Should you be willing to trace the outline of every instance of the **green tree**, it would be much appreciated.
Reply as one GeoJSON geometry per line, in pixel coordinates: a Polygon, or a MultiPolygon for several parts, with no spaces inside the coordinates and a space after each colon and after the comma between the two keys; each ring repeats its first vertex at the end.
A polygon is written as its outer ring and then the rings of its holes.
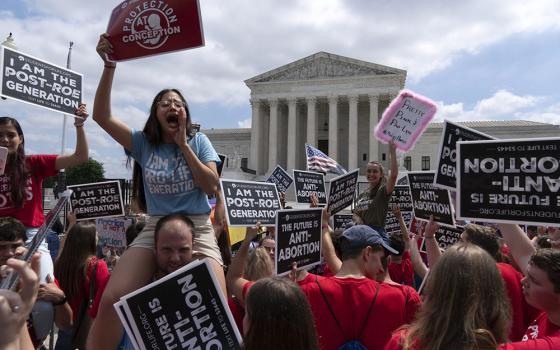
{"type": "Polygon", "coordinates": [[[105,179],[104,172],[103,163],[97,161],[90,157],[88,161],[80,165],[66,169],[66,181],[67,185],[74,185],[86,183],[91,183],[103,181],[105,179]]]}

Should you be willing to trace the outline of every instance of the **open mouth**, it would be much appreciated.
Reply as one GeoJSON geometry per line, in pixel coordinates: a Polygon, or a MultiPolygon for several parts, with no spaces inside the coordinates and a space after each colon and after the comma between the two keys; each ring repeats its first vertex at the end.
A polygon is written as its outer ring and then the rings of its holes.
{"type": "Polygon", "coordinates": [[[168,115],[166,118],[167,123],[171,126],[178,126],[178,116],[176,115],[168,115]]]}

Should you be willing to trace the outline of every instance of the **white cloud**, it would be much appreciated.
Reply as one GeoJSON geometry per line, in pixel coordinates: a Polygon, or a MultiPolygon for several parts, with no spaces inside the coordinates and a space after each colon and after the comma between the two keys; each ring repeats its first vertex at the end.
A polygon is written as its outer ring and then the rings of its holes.
{"type": "Polygon", "coordinates": [[[509,114],[525,108],[534,106],[540,99],[538,97],[530,96],[518,96],[506,90],[500,90],[491,97],[480,101],[475,105],[474,111],[476,114],[486,116],[509,114]]]}
{"type": "Polygon", "coordinates": [[[252,122],[251,118],[247,118],[249,119],[243,119],[245,120],[238,121],[238,127],[241,128],[250,128],[251,126],[251,122],[252,122]]]}
{"type": "Polygon", "coordinates": [[[504,119],[509,119],[526,120],[560,125],[560,103],[552,105],[542,105],[547,99],[543,97],[533,96],[518,96],[506,90],[499,90],[492,96],[476,102],[473,109],[465,109],[464,104],[461,102],[450,104],[446,104],[441,101],[437,101],[438,111],[434,121],[450,120],[455,121],[495,120],[499,118],[504,119]]]}

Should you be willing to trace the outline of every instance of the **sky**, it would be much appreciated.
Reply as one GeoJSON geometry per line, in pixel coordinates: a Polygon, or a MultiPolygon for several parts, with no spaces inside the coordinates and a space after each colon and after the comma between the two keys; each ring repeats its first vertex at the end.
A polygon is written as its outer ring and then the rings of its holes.
{"type": "MultiPolygon", "coordinates": [[[[379,0],[200,0],[205,47],[118,63],[112,98],[113,114],[134,128],[141,129],[146,121],[151,100],[161,88],[177,87],[186,95],[194,120],[206,128],[233,128],[250,126],[249,90],[243,81],[270,70],[322,51],[407,70],[406,87],[437,102],[438,110],[435,120],[467,121],[484,120],[528,120],[560,125],[560,68],[560,0],[474,0],[470,1],[422,0],[383,1],[379,0]]],[[[72,53],[72,69],[84,75],[84,99],[91,113],[95,91],[103,66],[95,50],[99,35],[105,31],[111,11],[122,2],[109,0],[0,0],[0,42],[12,31],[19,51],[54,64],[65,66],[69,41],[74,42],[72,53]]],[[[0,115],[9,115],[19,120],[25,133],[27,153],[61,153],[63,118],[61,114],[13,100],[0,101],[0,115]]],[[[105,164],[106,178],[130,178],[122,148],[90,119],[86,125],[91,157],[105,164]]],[[[75,132],[70,119],[67,123],[66,152],[72,152],[75,145],[75,132]]]]}

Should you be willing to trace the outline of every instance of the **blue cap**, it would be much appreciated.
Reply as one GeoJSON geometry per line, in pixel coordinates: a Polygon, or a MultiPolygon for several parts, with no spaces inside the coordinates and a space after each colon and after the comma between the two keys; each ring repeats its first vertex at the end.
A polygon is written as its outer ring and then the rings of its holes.
{"type": "Polygon", "coordinates": [[[394,254],[399,254],[396,250],[390,247],[390,246],[382,237],[378,232],[369,226],[365,225],[354,225],[346,230],[342,233],[341,250],[351,250],[362,249],[368,246],[377,245],[381,245],[390,252],[394,254]]]}

